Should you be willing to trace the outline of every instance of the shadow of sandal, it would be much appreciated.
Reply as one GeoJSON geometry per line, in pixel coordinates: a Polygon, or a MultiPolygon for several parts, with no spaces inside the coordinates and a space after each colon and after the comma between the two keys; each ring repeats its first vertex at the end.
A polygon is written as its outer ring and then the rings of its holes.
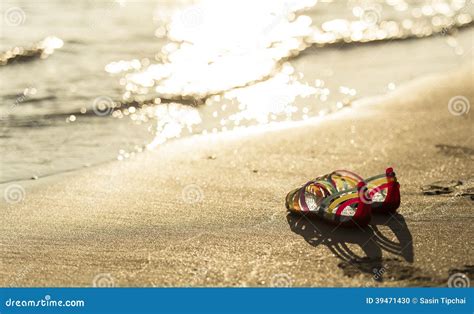
{"type": "MultiPolygon", "coordinates": [[[[322,245],[327,246],[331,252],[345,263],[338,266],[343,268],[349,264],[352,268],[364,273],[377,274],[384,274],[383,255],[383,251],[402,257],[407,262],[412,263],[414,259],[412,236],[406,224],[404,217],[400,214],[384,215],[374,215],[369,225],[365,228],[341,228],[336,225],[332,225],[320,220],[316,217],[300,215],[292,213],[287,213],[287,220],[292,231],[300,235],[311,245],[315,247],[322,245]],[[395,241],[390,239],[390,231],[396,237],[395,241]]],[[[376,280],[381,281],[383,276],[377,276],[376,280]]]]}

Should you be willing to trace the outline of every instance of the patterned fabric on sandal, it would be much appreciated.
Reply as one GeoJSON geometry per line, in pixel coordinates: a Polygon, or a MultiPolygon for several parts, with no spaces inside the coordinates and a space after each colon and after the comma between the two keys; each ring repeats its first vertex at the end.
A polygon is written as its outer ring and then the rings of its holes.
{"type": "Polygon", "coordinates": [[[301,187],[290,192],[286,198],[286,206],[288,210],[303,214],[313,214],[327,221],[337,224],[348,225],[357,225],[362,226],[367,225],[370,219],[370,204],[364,201],[361,191],[365,190],[365,184],[362,182],[355,188],[339,191],[337,189],[330,180],[328,176],[323,176],[310,181],[301,187]]]}

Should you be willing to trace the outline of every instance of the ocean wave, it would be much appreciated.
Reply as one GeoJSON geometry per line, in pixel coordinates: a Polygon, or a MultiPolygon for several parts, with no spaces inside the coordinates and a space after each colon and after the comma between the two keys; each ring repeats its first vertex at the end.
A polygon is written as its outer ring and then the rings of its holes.
{"type": "Polygon", "coordinates": [[[54,53],[55,49],[60,49],[63,45],[63,41],[56,37],[51,36],[44,39],[34,44],[30,47],[15,47],[6,51],[0,53],[0,66],[12,65],[22,63],[29,62],[40,59],[44,59],[48,57],[54,53]]]}

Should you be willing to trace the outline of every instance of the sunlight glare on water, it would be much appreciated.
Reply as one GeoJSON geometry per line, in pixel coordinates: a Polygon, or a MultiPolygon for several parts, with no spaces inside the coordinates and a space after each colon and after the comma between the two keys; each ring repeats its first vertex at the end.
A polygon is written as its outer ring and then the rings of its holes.
{"type": "Polygon", "coordinates": [[[155,93],[161,97],[173,99],[190,97],[201,98],[260,80],[272,74],[276,69],[279,60],[289,56],[293,50],[301,50],[301,38],[310,34],[311,19],[304,15],[290,21],[295,11],[315,4],[315,1],[280,2],[276,1],[206,1],[174,14],[168,27],[169,31],[167,35],[170,41],[163,50],[162,62],[150,65],[142,71],[126,75],[126,90],[135,93],[155,93]]]}
{"type": "MultiPolygon", "coordinates": [[[[206,126],[199,132],[212,132],[254,124],[262,124],[280,120],[303,119],[319,114],[320,108],[312,110],[306,101],[304,109],[294,103],[297,98],[317,97],[320,102],[326,102],[330,96],[340,95],[329,108],[339,109],[350,103],[357,93],[344,93],[340,87],[331,93],[326,87],[327,94],[317,95],[317,87],[301,80],[303,73],[297,73],[286,60],[299,54],[313,45],[329,45],[339,42],[345,43],[428,36],[448,28],[458,27],[472,22],[471,15],[457,12],[465,6],[464,1],[427,1],[414,5],[401,0],[388,0],[384,3],[373,1],[348,1],[350,17],[330,19],[318,25],[305,12],[322,4],[315,0],[293,1],[232,1],[205,0],[188,6],[175,8],[166,14],[158,7],[154,18],[161,23],[156,32],[157,36],[166,38],[168,42],[156,58],[158,62],[144,64],[137,60],[111,62],[105,69],[110,73],[125,73],[121,83],[125,89],[123,102],[157,99],[178,102],[186,99],[196,106],[205,101],[207,105],[216,107],[211,116],[202,110],[194,114],[201,119],[191,119],[193,126],[205,121],[206,126]],[[221,105],[227,108],[226,112],[217,113],[221,105]],[[223,95],[217,101],[211,95],[223,95]]],[[[169,116],[157,115],[156,139],[147,147],[155,147],[170,138],[180,136],[182,129],[190,129],[188,118],[179,117],[180,112],[189,118],[189,111],[177,110],[173,103],[174,109],[165,111],[169,116]]]]}

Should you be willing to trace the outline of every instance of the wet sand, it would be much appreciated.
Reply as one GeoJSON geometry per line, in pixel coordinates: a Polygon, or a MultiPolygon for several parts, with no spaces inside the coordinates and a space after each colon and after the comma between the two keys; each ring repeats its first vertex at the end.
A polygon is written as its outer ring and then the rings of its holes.
{"type": "Polygon", "coordinates": [[[472,275],[474,262],[472,226],[474,219],[474,202],[467,196],[454,196],[472,187],[474,163],[473,112],[456,117],[448,111],[448,102],[453,96],[462,95],[474,104],[474,67],[466,64],[461,71],[419,79],[385,97],[359,103],[321,121],[309,120],[292,127],[248,135],[225,134],[189,138],[168,143],[156,151],[143,154],[128,162],[115,162],[97,167],[29,182],[20,182],[26,189],[26,198],[18,204],[0,204],[0,240],[1,248],[0,286],[89,286],[93,285],[144,286],[446,286],[449,274],[461,272],[472,275]],[[365,176],[382,173],[387,166],[393,166],[401,183],[402,203],[397,216],[375,216],[367,229],[345,229],[285,213],[284,199],[288,191],[311,178],[338,168],[351,169],[365,176]],[[424,195],[420,187],[440,180],[460,180],[464,183],[448,194],[424,195]]]}

